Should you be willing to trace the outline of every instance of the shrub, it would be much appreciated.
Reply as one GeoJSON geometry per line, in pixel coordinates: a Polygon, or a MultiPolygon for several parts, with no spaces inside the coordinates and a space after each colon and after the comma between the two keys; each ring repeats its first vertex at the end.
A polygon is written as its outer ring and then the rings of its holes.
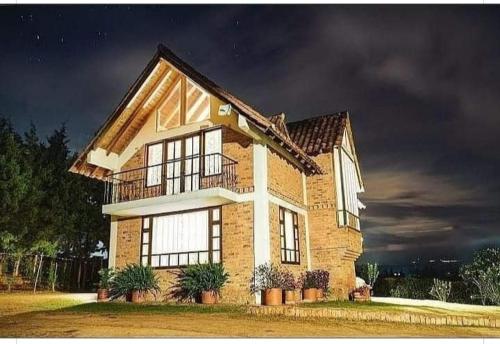
{"type": "Polygon", "coordinates": [[[400,279],[396,279],[393,287],[391,288],[389,293],[391,297],[405,298],[416,299],[427,299],[432,285],[432,281],[428,279],[406,278],[402,278],[400,279]]]}
{"type": "Polygon", "coordinates": [[[99,276],[99,280],[98,287],[101,289],[109,289],[111,286],[112,279],[114,278],[115,273],[113,268],[103,268],[98,271],[99,276]]]}
{"type": "Polygon", "coordinates": [[[299,279],[303,289],[317,288],[316,287],[316,283],[313,272],[311,271],[305,271],[307,272],[301,274],[299,279]]]}
{"type": "Polygon", "coordinates": [[[278,267],[273,264],[262,264],[256,267],[251,282],[251,292],[254,293],[267,289],[278,288],[283,288],[283,274],[279,267],[278,267]]]}
{"type": "Polygon", "coordinates": [[[286,270],[284,271],[282,271],[282,279],[283,283],[282,285],[282,289],[290,291],[290,290],[294,290],[298,288],[298,284],[295,279],[293,275],[290,271],[286,270]]]}
{"type": "Polygon", "coordinates": [[[436,278],[433,281],[433,285],[431,289],[429,294],[435,298],[436,299],[445,302],[448,300],[451,290],[451,282],[440,280],[436,278]]]}
{"type": "Polygon", "coordinates": [[[229,274],[224,269],[223,264],[217,264],[209,263],[207,264],[201,264],[190,266],[184,269],[178,274],[177,293],[177,297],[182,299],[185,298],[197,298],[204,291],[212,291],[219,295],[222,288],[229,278],[229,274]]]}
{"type": "Polygon", "coordinates": [[[323,289],[324,291],[328,290],[329,280],[329,272],[325,270],[321,270],[319,269],[317,270],[313,270],[312,273],[314,281],[314,283],[318,289],[323,289]]]}
{"type": "Polygon", "coordinates": [[[124,269],[117,272],[110,285],[110,289],[111,299],[113,299],[124,296],[128,296],[132,291],[147,292],[151,292],[156,293],[160,291],[158,278],[153,269],[149,266],[143,266],[136,264],[128,264],[124,269]]]}

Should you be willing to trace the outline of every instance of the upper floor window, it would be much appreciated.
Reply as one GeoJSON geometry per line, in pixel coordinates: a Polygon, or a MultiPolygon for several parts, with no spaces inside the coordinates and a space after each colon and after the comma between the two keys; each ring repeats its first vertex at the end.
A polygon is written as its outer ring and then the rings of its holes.
{"type": "Polygon", "coordinates": [[[177,78],[174,84],[169,88],[168,93],[163,101],[158,108],[157,113],[157,131],[163,131],[172,128],[178,127],[184,124],[193,123],[209,119],[210,113],[210,103],[209,94],[202,89],[190,80],[186,78],[177,78]]]}
{"type": "Polygon", "coordinates": [[[358,229],[360,229],[359,216],[359,203],[357,193],[361,191],[356,164],[347,132],[345,132],[341,148],[337,148],[334,157],[336,166],[335,171],[338,215],[337,217],[339,226],[346,226],[358,229]]]}
{"type": "Polygon", "coordinates": [[[280,207],[279,210],[280,237],[281,239],[281,262],[286,263],[299,264],[300,262],[299,242],[298,227],[298,218],[297,213],[291,211],[291,210],[280,207]]]}

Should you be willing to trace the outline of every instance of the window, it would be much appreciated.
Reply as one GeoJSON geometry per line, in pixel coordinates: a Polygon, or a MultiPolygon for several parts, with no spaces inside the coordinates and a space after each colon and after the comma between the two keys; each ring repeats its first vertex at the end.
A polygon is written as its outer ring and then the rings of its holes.
{"type": "Polygon", "coordinates": [[[360,229],[359,216],[359,203],[357,193],[361,191],[356,165],[347,132],[345,132],[341,148],[335,148],[334,155],[335,172],[337,201],[337,218],[339,226],[348,226],[356,229],[360,229]]]}
{"type": "Polygon", "coordinates": [[[159,185],[161,184],[162,165],[163,159],[163,143],[156,143],[158,144],[149,145],[147,151],[147,166],[148,166],[146,174],[147,174],[146,179],[146,186],[149,187],[159,185]]]}
{"type": "Polygon", "coordinates": [[[221,261],[221,209],[217,207],[204,210],[177,213],[143,218],[141,261],[143,265],[148,264],[155,268],[166,267],[176,267],[211,262],[217,263],[221,261]]]}
{"type": "Polygon", "coordinates": [[[172,128],[177,127],[181,125],[181,80],[177,78],[177,81],[166,98],[163,102],[158,108],[157,119],[157,131],[161,131],[172,128]]]}
{"type": "Polygon", "coordinates": [[[206,131],[204,135],[205,141],[204,149],[205,157],[205,165],[204,170],[205,176],[209,176],[219,174],[222,172],[222,129],[217,129],[213,130],[206,131]]]}
{"type": "Polygon", "coordinates": [[[298,227],[298,218],[297,213],[291,211],[287,209],[280,207],[279,210],[280,237],[281,241],[281,262],[286,263],[299,264],[300,262],[299,242],[298,227]]]}

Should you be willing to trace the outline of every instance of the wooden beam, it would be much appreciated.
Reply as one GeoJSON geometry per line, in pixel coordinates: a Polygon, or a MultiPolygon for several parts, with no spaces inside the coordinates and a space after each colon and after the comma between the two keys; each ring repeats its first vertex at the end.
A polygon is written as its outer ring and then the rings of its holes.
{"type": "Polygon", "coordinates": [[[126,121],[121,127],[119,131],[114,135],[112,140],[106,147],[108,154],[115,146],[118,141],[130,125],[139,112],[141,111],[144,104],[149,100],[150,96],[154,93],[157,86],[163,81],[163,77],[171,70],[168,66],[167,69],[160,76],[156,82],[155,82],[150,91],[146,96],[141,102],[133,113],[129,117],[126,121]]]}
{"type": "Polygon", "coordinates": [[[181,79],[181,90],[180,109],[180,124],[181,126],[185,124],[186,122],[186,76],[182,74],[181,79]]]}

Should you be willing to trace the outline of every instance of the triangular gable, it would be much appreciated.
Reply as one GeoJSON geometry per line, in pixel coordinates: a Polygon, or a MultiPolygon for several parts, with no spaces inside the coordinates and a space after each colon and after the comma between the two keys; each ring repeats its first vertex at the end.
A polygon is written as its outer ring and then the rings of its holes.
{"type": "Polygon", "coordinates": [[[109,153],[120,153],[126,145],[137,133],[143,125],[152,109],[161,101],[161,97],[179,74],[184,75],[205,90],[224,102],[232,104],[235,110],[248,119],[265,134],[281,144],[300,161],[309,173],[322,173],[321,168],[288,137],[284,135],[275,128],[270,121],[254,109],[198,72],[162,45],[158,45],[158,50],[139,77],[129,90],[126,95],[86,148],[82,152],[70,169],[71,172],[80,173],[101,179],[108,171],[102,168],[90,165],[86,162],[85,157],[91,150],[100,147],[109,153]]]}
{"type": "Polygon", "coordinates": [[[364,192],[364,186],[360,170],[361,171],[354,144],[353,136],[349,118],[348,118],[345,129],[344,129],[341,140],[341,145],[345,150],[354,160],[356,168],[356,172],[358,179],[360,190],[364,192]]]}

